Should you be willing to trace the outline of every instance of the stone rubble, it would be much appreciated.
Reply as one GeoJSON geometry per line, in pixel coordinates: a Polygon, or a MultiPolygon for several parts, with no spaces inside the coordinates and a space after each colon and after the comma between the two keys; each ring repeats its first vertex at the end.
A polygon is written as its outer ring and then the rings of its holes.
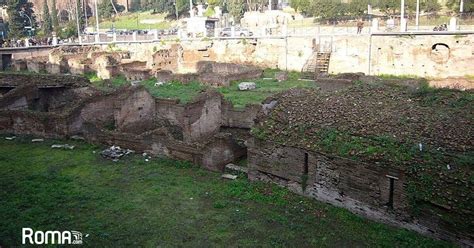
{"type": "Polygon", "coordinates": [[[239,83],[238,88],[239,86],[239,90],[244,91],[252,90],[256,88],[256,84],[253,82],[241,82],[243,83],[239,83]]]}
{"type": "Polygon", "coordinates": [[[241,166],[240,166],[230,163],[225,166],[225,168],[233,171],[245,173],[248,173],[248,168],[241,166]]]}
{"type": "Polygon", "coordinates": [[[32,141],[34,143],[38,142],[42,142],[45,140],[43,139],[32,139],[31,143],[32,141]]]}
{"type": "Polygon", "coordinates": [[[71,150],[75,148],[75,146],[74,145],[64,144],[53,144],[51,147],[51,148],[56,149],[60,149],[71,150]]]}
{"type": "Polygon", "coordinates": [[[224,179],[234,180],[238,178],[237,177],[236,175],[227,174],[223,174],[221,177],[224,179]]]}
{"type": "Polygon", "coordinates": [[[77,135],[73,135],[72,137],[71,135],[71,139],[76,140],[86,140],[82,137],[77,135]]]}
{"type": "Polygon", "coordinates": [[[278,81],[279,82],[285,81],[288,80],[288,73],[286,72],[277,72],[276,74],[275,72],[275,77],[278,81]]]}
{"type": "Polygon", "coordinates": [[[123,149],[119,146],[114,146],[114,145],[104,150],[100,153],[102,157],[106,158],[107,159],[112,159],[113,161],[117,161],[124,156],[128,155],[129,154],[134,153],[134,151],[129,149],[123,149]]]}

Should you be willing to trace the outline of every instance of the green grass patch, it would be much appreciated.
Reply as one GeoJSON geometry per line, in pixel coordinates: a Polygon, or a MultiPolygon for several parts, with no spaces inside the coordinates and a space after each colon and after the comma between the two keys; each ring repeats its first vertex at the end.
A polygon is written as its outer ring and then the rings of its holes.
{"type": "Polygon", "coordinates": [[[444,105],[455,108],[467,107],[472,108],[474,101],[474,94],[472,90],[464,91],[456,91],[451,89],[441,88],[436,88],[430,87],[426,82],[414,92],[414,96],[419,98],[421,100],[421,104],[425,106],[444,105]]]}
{"type": "Polygon", "coordinates": [[[410,74],[404,75],[399,75],[385,74],[381,74],[376,76],[382,79],[389,80],[412,79],[418,79],[419,77],[415,75],[408,75],[410,74]]]}
{"type": "Polygon", "coordinates": [[[197,82],[184,83],[176,82],[172,82],[159,86],[155,86],[156,79],[150,79],[142,82],[141,84],[144,85],[153,96],[158,98],[175,99],[179,99],[181,103],[186,103],[191,101],[201,93],[205,91],[208,87],[197,82]]]}
{"type": "Polygon", "coordinates": [[[281,92],[294,88],[313,88],[317,87],[315,83],[310,81],[302,81],[298,80],[300,76],[298,72],[289,72],[288,80],[280,82],[274,79],[275,75],[279,70],[271,69],[264,70],[264,74],[262,79],[252,80],[242,80],[234,82],[228,87],[219,88],[219,91],[224,95],[225,99],[230,101],[236,108],[243,108],[249,104],[259,104],[268,97],[281,92]],[[256,89],[249,91],[240,91],[238,88],[238,84],[245,81],[251,81],[256,83],[256,89]],[[263,79],[263,78],[273,78],[271,79],[263,79]]]}
{"type": "Polygon", "coordinates": [[[158,13],[160,14],[154,14],[150,11],[146,11],[144,12],[136,12],[124,14],[120,16],[105,20],[101,21],[99,25],[101,29],[111,29],[114,27],[117,29],[124,29],[128,30],[141,29],[166,29],[170,28],[174,23],[165,19],[166,14],[158,13]],[[145,20],[157,20],[160,22],[151,24],[141,23],[145,20]]]}
{"type": "Polygon", "coordinates": [[[302,247],[340,246],[379,247],[450,247],[449,243],[433,240],[410,231],[395,228],[358,217],[348,211],[296,195],[283,188],[261,182],[253,183],[241,178],[235,181],[227,181],[220,178],[220,174],[203,170],[189,163],[154,157],[147,163],[141,155],[131,156],[116,162],[103,159],[98,154],[100,147],[74,141],[53,141],[47,140],[43,143],[32,143],[28,138],[9,141],[0,136],[0,220],[0,244],[6,247],[21,246],[21,228],[30,227],[36,230],[76,230],[89,235],[83,239],[85,247],[124,246],[200,247],[223,246],[253,247],[258,246],[302,247]],[[52,143],[66,143],[77,145],[75,150],[56,150],[49,148],[52,143]]]}

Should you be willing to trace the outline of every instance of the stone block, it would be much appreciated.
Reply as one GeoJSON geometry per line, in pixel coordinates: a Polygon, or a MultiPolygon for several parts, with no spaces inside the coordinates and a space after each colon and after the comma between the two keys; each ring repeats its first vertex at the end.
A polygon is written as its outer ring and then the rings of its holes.
{"type": "Polygon", "coordinates": [[[243,82],[238,85],[239,89],[239,90],[244,91],[252,90],[256,88],[256,84],[253,82],[243,82]]]}
{"type": "Polygon", "coordinates": [[[286,72],[277,72],[276,74],[275,72],[275,77],[278,81],[279,82],[288,80],[288,73],[286,72]]]}

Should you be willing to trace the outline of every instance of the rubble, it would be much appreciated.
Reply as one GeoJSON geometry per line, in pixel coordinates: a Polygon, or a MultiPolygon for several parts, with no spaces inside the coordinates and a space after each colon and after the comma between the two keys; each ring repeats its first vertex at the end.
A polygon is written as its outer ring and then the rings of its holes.
{"type": "Polygon", "coordinates": [[[240,82],[238,86],[239,90],[243,91],[252,90],[256,88],[256,84],[253,82],[242,82],[241,84],[240,82]]]}
{"type": "Polygon", "coordinates": [[[13,140],[17,137],[16,136],[13,136],[9,137],[5,137],[6,140],[13,140]]]}
{"type": "Polygon", "coordinates": [[[60,149],[71,150],[75,148],[75,146],[74,145],[64,144],[53,144],[51,147],[51,148],[56,149],[60,149]]]}
{"type": "Polygon", "coordinates": [[[237,179],[237,176],[235,175],[227,174],[223,174],[221,177],[221,178],[226,179],[233,180],[237,179]]]}
{"type": "Polygon", "coordinates": [[[278,81],[279,82],[288,80],[288,73],[283,71],[281,72],[279,72],[275,73],[275,77],[278,81]]]}
{"type": "Polygon", "coordinates": [[[233,171],[245,173],[248,173],[248,168],[241,166],[240,166],[230,163],[225,166],[225,168],[233,171]]]}
{"type": "Polygon", "coordinates": [[[32,141],[34,143],[38,142],[42,142],[45,140],[43,139],[32,139],[31,143],[32,141]]]}
{"type": "Polygon", "coordinates": [[[82,137],[77,135],[73,135],[72,137],[71,135],[71,139],[76,140],[86,140],[82,137]]]}
{"type": "Polygon", "coordinates": [[[473,108],[466,96],[467,92],[454,91],[450,92],[431,93],[436,95],[432,97],[429,95],[425,96],[408,88],[384,85],[355,85],[336,92],[324,92],[313,90],[294,89],[273,97],[278,100],[278,104],[273,108],[266,108],[267,117],[261,116],[257,128],[262,127],[268,134],[267,138],[271,140],[277,139],[282,140],[288,145],[307,147],[313,147],[313,141],[318,140],[318,133],[325,128],[329,128],[358,137],[373,137],[383,135],[387,135],[398,142],[419,148],[421,142],[423,151],[428,147],[440,147],[444,150],[464,152],[472,147],[472,139],[470,139],[474,134],[474,127],[470,118],[473,108]]]}
{"type": "Polygon", "coordinates": [[[104,150],[100,153],[102,157],[106,158],[107,159],[112,159],[113,161],[117,161],[124,156],[128,155],[129,154],[134,153],[134,151],[129,149],[123,149],[119,146],[114,146],[114,145],[104,150]]]}

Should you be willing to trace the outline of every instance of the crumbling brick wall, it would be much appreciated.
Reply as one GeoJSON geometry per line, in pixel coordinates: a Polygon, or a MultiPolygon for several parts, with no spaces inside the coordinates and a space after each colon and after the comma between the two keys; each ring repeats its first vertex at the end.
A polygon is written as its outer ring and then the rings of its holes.
{"type": "Polygon", "coordinates": [[[152,71],[168,70],[173,72],[177,72],[178,68],[178,53],[179,45],[174,44],[176,45],[172,45],[169,49],[160,49],[153,54],[151,59],[152,60],[147,62],[147,67],[152,69],[152,71]]]}
{"type": "Polygon", "coordinates": [[[443,220],[441,216],[434,216],[430,214],[413,215],[412,208],[409,201],[407,184],[408,180],[405,171],[390,166],[353,160],[294,147],[277,144],[270,141],[252,139],[248,148],[249,179],[273,182],[286,187],[295,192],[348,209],[357,214],[376,220],[410,229],[439,238],[455,241],[461,244],[473,244],[469,239],[470,234],[464,230],[460,229],[443,220]]]}

